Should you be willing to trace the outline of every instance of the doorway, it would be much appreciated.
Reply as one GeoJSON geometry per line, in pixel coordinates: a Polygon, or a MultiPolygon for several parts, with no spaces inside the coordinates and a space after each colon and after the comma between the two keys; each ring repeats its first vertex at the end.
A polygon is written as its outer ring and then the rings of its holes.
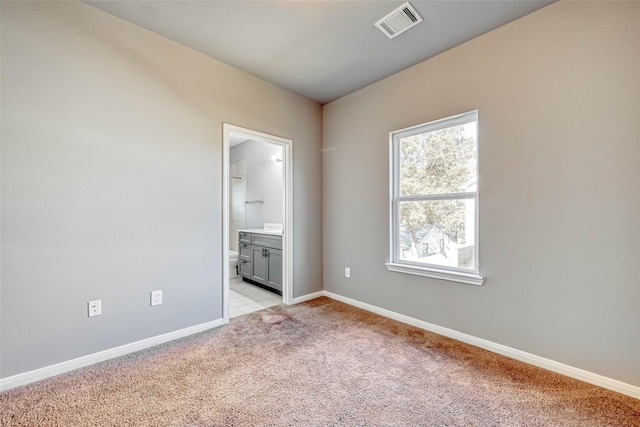
{"type": "MultiPolygon", "coordinates": [[[[232,242],[230,237],[231,225],[231,215],[232,203],[231,184],[233,180],[240,180],[246,176],[236,173],[235,178],[231,176],[231,147],[234,141],[251,141],[268,144],[279,147],[282,155],[274,157],[273,161],[282,162],[282,184],[281,188],[282,222],[282,301],[286,304],[291,304],[293,299],[292,278],[292,244],[293,240],[292,229],[292,140],[224,123],[223,128],[223,209],[222,213],[223,225],[223,278],[223,318],[225,323],[229,323],[230,313],[230,282],[231,272],[234,276],[236,271],[230,272],[230,253],[232,242]]],[[[243,200],[242,203],[253,202],[260,204],[258,200],[243,200]]],[[[235,196],[233,203],[238,203],[235,196]]],[[[238,227],[235,220],[234,227],[238,227]]]]}

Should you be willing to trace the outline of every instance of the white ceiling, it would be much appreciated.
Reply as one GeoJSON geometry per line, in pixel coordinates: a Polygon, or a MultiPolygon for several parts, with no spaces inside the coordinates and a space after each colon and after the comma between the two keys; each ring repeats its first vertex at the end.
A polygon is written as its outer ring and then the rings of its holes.
{"type": "Polygon", "coordinates": [[[275,84],[324,104],[354,91],[552,3],[548,0],[467,1],[457,0],[437,1],[414,0],[410,2],[425,21],[390,40],[375,27],[374,23],[405,2],[401,1],[182,1],[110,1],[85,1],[98,8],[192,48],[275,84]]]}

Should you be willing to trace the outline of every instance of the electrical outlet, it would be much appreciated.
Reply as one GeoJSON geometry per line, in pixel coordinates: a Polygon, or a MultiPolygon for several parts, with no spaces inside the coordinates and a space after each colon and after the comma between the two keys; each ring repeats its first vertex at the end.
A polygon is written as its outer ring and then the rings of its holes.
{"type": "Polygon", "coordinates": [[[152,291],[151,294],[151,306],[160,305],[162,304],[162,290],[158,290],[156,291],[152,291]]]}
{"type": "Polygon", "coordinates": [[[101,311],[101,300],[95,300],[93,301],[89,301],[88,304],[88,315],[89,317],[98,316],[102,314],[101,311]]]}
{"type": "Polygon", "coordinates": [[[345,267],[345,276],[346,278],[350,278],[351,276],[351,272],[349,267],[345,267]]]}

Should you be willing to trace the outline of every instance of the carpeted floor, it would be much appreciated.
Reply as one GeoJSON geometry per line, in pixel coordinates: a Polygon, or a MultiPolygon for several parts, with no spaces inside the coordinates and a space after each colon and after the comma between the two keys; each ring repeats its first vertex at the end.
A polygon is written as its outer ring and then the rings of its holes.
{"type": "Polygon", "coordinates": [[[0,394],[0,424],[31,426],[581,426],[640,426],[640,401],[519,362],[324,298],[293,306],[281,305],[233,319],[229,325],[0,394]]]}

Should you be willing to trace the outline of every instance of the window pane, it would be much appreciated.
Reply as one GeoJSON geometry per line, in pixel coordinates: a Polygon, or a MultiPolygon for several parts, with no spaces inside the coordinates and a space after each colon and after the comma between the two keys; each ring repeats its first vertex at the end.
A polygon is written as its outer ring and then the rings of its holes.
{"type": "Polygon", "coordinates": [[[475,199],[454,200],[404,201],[400,202],[400,249],[397,257],[401,260],[450,267],[455,267],[474,270],[475,203],[475,199]]]}
{"type": "Polygon", "coordinates": [[[406,137],[399,140],[400,191],[401,195],[421,195],[472,192],[476,191],[476,134],[477,122],[474,121],[463,125],[459,125],[406,137]]]}

